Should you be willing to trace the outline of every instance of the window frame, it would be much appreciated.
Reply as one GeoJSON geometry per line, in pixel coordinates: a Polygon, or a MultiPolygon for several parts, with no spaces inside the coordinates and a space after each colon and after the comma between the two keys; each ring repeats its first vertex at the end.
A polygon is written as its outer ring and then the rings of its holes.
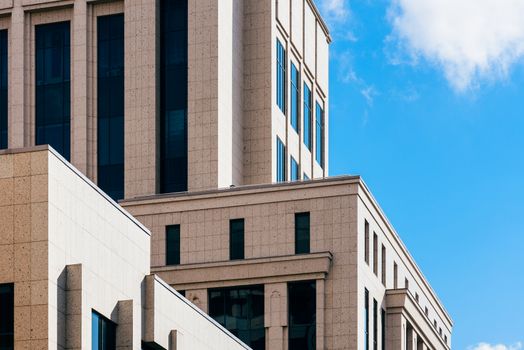
{"type": "Polygon", "coordinates": [[[175,224],[171,225],[167,225],[165,229],[165,262],[166,266],[173,266],[180,265],[181,261],[181,228],[180,224],[175,224]],[[175,242],[175,246],[170,246],[175,242]],[[174,238],[169,236],[174,235],[174,238]],[[172,254],[168,253],[172,252],[172,254]]]}
{"type": "Polygon", "coordinates": [[[287,116],[286,109],[286,74],[287,56],[286,47],[283,45],[281,40],[278,37],[276,40],[276,75],[277,73],[276,82],[276,95],[277,105],[283,114],[287,116]]]}
{"type": "Polygon", "coordinates": [[[295,213],[295,254],[307,254],[311,253],[311,219],[310,212],[301,212],[299,213],[295,213]],[[307,227],[299,227],[299,222],[300,224],[302,220],[306,221],[307,217],[307,227]]]}
{"type": "Polygon", "coordinates": [[[236,219],[230,219],[229,224],[229,256],[230,260],[241,260],[245,259],[245,218],[238,218],[236,219]],[[236,225],[240,225],[237,228],[236,225]]]}

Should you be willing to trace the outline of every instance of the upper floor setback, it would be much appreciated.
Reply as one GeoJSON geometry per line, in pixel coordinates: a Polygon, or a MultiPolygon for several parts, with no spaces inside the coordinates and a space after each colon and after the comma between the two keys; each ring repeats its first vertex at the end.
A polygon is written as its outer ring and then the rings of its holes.
{"type": "MultiPolygon", "coordinates": [[[[345,176],[299,182],[265,185],[243,186],[229,189],[195,192],[188,194],[169,194],[137,198],[123,201],[122,205],[152,230],[152,266],[166,276],[174,277],[167,282],[177,284],[178,277],[183,289],[209,284],[198,280],[198,274],[190,273],[196,269],[224,272],[211,273],[217,278],[225,277],[227,268],[254,266],[267,262],[276,263],[276,259],[286,267],[283,274],[291,273],[296,253],[301,260],[310,255],[313,260],[327,253],[335,267],[325,271],[327,280],[347,279],[349,268],[358,278],[354,281],[349,279],[349,289],[343,293],[368,289],[371,296],[387,308],[385,296],[388,290],[408,289],[424,314],[425,322],[433,325],[442,342],[451,342],[452,319],[360,177],[356,176],[345,176]],[[241,239],[235,238],[237,230],[232,230],[231,224],[241,220],[241,239]],[[365,222],[369,225],[368,230],[375,238],[365,246],[365,222]],[[171,240],[168,228],[176,225],[176,240],[171,240]],[[176,260],[169,260],[170,254],[178,254],[176,260]],[[175,251],[166,249],[176,246],[175,251]],[[366,253],[365,249],[377,251],[366,253]],[[336,275],[345,270],[344,275],[336,275]]],[[[228,285],[247,283],[231,277],[228,285]]],[[[261,282],[274,277],[264,275],[258,277],[261,282]]],[[[242,270],[246,276],[255,276],[255,273],[242,270]]],[[[357,293],[359,303],[363,300],[357,293]]]]}

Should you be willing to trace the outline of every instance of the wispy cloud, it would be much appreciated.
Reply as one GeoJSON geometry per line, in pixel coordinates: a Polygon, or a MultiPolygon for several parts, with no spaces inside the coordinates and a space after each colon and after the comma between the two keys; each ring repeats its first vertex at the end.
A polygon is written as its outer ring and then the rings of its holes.
{"type": "Polygon", "coordinates": [[[481,83],[507,79],[511,69],[516,63],[524,61],[524,1],[517,0],[393,0],[389,12],[389,18],[393,28],[388,43],[394,43],[396,53],[390,57],[392,63],[396,64],[409,62],[415,65],[422,58],[441,69],[449,83],[455,91],[462,92],[477,88],[481,83]]]}
{"type": "Polygon", "coordinates": [[[373,106],[374,98],[378,93],[377,93],[376,89],[372,86],[368,86],[360,90],[361,95],[364,97],[369,107],[373,106]]]}
{"type": "Polygon", "coordinates": [[[468,347],[468,350],[521,350],[522,348],[522,344],[523,343],[519,342],[512,345],[507,345],[501,344],[493,345],[486,343],[480,343],[476,345],[468,347]]]}
{"type": "Polygon", "coordinates": [[[347,0],[317,0],[320,10],[325,18],[330,22],[341,22],[345,21],[349,18],[350,14],[349,5],[347,0]]]}

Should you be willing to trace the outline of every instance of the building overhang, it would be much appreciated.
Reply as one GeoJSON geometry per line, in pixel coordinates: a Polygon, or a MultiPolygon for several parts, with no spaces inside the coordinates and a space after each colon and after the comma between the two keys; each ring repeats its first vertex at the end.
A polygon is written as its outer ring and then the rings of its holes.
{"type": "MultiPolygon", "coordinates": [[[[401,315],[409,321],[412,326],[427,344],[431,344],[431,348],[440,349],[450,349],[450,347],[442,338],[422,309],[420,305],[416,301],[408,289],[391,289],[386,291],[386,309],[388,315],[401,315]]],[[[402,332],[402,330],[398,328],[397,332],[402,332]]]]}
{"type": "Polygon", "coordinates": [[[222,287],[253,284],[262,284],[304,280],[312,280],[325,279],[331,268],[332,256],[330,252],[317,253],[265,258],[258,258],[218,262],[181,265],[152,268],[152,272],[157,274],[165,281],[179,290],[222,287]]]}

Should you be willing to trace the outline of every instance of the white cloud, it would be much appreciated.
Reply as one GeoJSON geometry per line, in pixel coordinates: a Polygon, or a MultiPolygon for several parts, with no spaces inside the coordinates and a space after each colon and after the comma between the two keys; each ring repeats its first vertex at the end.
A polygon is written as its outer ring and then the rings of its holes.
{"type": "MultiPolygon", "coordinates": [[[[393,29],[388,41],[396,44],[401,53],[406,54],[411,63],[415,63],[422,58],[441,68],[450,84],[455,90],[460,92],[477,87],[482,81],[492,81],[507,78],[511,67],[524,59],[524,1],[520,0],[392,0],[389,16],[393,29]]],[[[397,54],[391,62],[398,63],[405,61],[397,54]]]]}
{"type": "Polygon", "coordinates": [[[347,3],[348,0],[317,0],[321,11],[324,17],[330,22],[342,22],[348,19],[350,13],[348,4],[347,3]]]}
{"type": "Polygon", "coordinates": [[[502,345],[504,344],[491,345],[487,343],[480,343],[474,346],[469,347],[468,350],[518,350],[522,349],[522,343],[518,342],[518,343],[511,345],[502,345]]]}
{"type": "Polygon", "coordinates": [[[366,87],[361,89],[360,92],[361,94],[365,99],[367,103],[370,107],[373,106],[374,98],[377,94],[377,92],[373,86],[366,86],[366,87]]]}

